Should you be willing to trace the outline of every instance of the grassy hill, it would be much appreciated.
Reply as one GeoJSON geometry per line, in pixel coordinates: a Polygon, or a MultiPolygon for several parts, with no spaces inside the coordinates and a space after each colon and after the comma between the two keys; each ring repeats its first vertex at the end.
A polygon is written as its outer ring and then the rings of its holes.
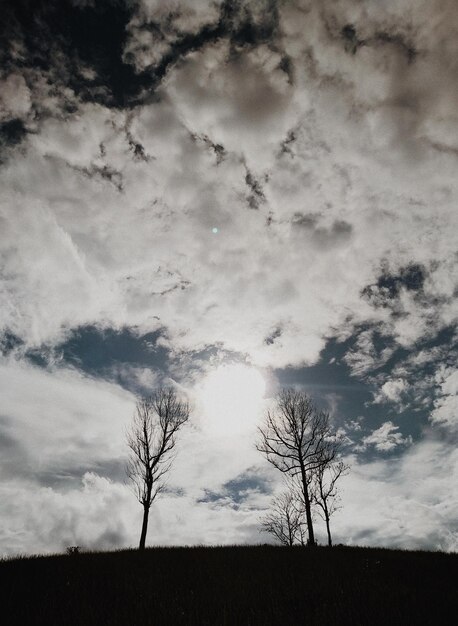
{"type": "Polygon", "coordinates": [[[0,594],[2,623],[28,625],[41,624],[49,626],[66,625],[185,625],[208,626],[231,625],[334,625],[371,626],[375,624],[430,625],[455,624],[458,614],[458,554],[451,554],[343,547],[310,549],[267,546],[241,547],[153,548],[141,553],[131,550],[115,552],[24,558],[0,562],[0,594]]]}

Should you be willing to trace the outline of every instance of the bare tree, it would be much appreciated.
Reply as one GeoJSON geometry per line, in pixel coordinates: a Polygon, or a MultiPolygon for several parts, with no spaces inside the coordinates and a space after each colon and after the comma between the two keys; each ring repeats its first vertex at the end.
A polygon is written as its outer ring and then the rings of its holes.
{"type": "Polygon", "coordinates": [[[278,394],[275,408],[267,413],[264,425],[259,428],[259,440],[257,444],[257,449],[264,454],[269,462],[282,472],[292,477],[297,477],[300,483],[304,505],[308,535],[308,545],[315,545],[315,540],[312,517],[309,484],[313,472],[322,466],[328,465],[336,457],[336,439],[332,432],[329,422],[329,413],[317,409],[309,396],[304,392],[291,389],[284,389],[278,394]]]}
{"type": "Polygon", "coordinates": [[[304,511],[301,498],[300,500],[291,488],[272,499],[271,510],[261,520],[261,525],[262,531],[270,534],[280,541],[282,545],[292,546],[296,543],[304,544],[304,511]]]}
{"type": "Polygon", "coordinates": [[[342,460],[338,459],[326,465],[322,465],[317,468],[313,474],[313,478],[311,490],[311,498],[318,508],[318,513],[325,522],[327,531],[328,545],[332,547],[332,540],[330,528],[330,518],[335,512],[341,508],[336,484],[339,478],[345,474],[349,468],[342,460]]]}
{"type": "Polygon", "coordinates": [[[138,401],[132,423],[126,434],[127,443],[130,450],[129,460],[126,469],[127,476],[131,480],[134,492],[138,500],[143,507],[143,518],[139,549],[143,550],[145,545],[150,507],[157,496],[164,487],[164,477],[170,469],[173,459],[172,452],[176,444],[176,435],[178,431],[189,418],[190,411],[189,404],[185,401],[179,399],[176,392],[173,388],[160,388],[149,397],[143,398],[138,401]]]}

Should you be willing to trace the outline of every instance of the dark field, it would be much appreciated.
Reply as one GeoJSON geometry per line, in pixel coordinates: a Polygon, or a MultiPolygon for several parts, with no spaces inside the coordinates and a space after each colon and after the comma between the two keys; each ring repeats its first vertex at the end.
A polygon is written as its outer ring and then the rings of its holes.
{"type": "Polygon", "coordinates": [[[457,624],[458,555],[359,548],[284,548],[269,546],[250,547],[190,548],[153,548],[142,554],[135,551],[27,558],[0,562],[1,615],[3,624],[90,625],[224,625],[345,624],[368,626],[377,625],[457,624]]]}

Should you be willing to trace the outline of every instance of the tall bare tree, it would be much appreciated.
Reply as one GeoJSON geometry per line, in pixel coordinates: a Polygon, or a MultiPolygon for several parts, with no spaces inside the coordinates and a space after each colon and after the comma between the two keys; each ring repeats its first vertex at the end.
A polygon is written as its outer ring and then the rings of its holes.
{"type": "Polygon", "coordinates": [[[143,550],[145,546],[150,507],[157,496],[164,487],[164,477],[170,469],[173,458],[172,452],[176,444],[176,434],[189,418],[190,410],[188,402],[180,399],[173,388],[160,388],[148,397],[140,399],[137,403],[132,423],[126,434],[127,444],[130,450],[129,458],[126,470],[127,476],[131,480],[134,492],[138,500],[143,507],[143,518],[139,549],[143,550]]]}
{"type": "Polygon", "coordinates": [[[328,541],[328,545],[332,547],[332,538],[330,528],[330,518],[340,507],[340,499],[338,493],[336,484],[340,477],[347,473],[349,468],[341,459],[337,459],[327,465],[322,465],[317,468],[313,475],[311,491],[311,498],[318,508],[318,513],[326,523],[328,541]]]}
{"type": "Polygon", "coordinates": [[[264,425],[259,428],[259,439],[257,445],[257,449],[264,454],[269,462],[280,471],[294,478],[298,478],[300,483],[304,505],[308,535],[308,545],[315,545],[315,540],[312,517],[309,484],[313,472],[322,466],[328,465],[335,457],[337,450],[336,439],[329,424],[329,413],[317,409],[312,400],[305,392],[291,389],[282,389],[277,397],[275,408],[267,412],[264,425]]]}
{"type": "Polygon", "coordinates": [[[298,499],[297,496],[291,488],[273,498],[270,511],[261,520],[261,525],[262,531],[271,534],[283,545],[291,546],[298,543],[304,545],[304,527],[305,523],[302,499],[298,499]]]}

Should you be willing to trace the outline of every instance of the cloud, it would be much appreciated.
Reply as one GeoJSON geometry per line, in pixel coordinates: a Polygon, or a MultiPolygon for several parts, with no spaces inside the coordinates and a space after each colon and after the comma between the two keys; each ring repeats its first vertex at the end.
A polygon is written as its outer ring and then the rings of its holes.
{"type": "Polygon", "coordinates": [[[0,385],[2,397],[2,431],[8,437],[9,445],[17,448],[16,457],[4,469],[10,477],[19,476],[29,479],[33,478],[44,483],[71,483],[75,477],[78,481],[86,471],[99,469],[104,467],[118,475],[125,456],[124,445],[124,427],[133,411],[135,397],[114,384],[89,378],[72,369],[55,369],[48,371],[19,362],[12,358],[0,362],[0,385]]]}
{"type": "Polygon", "coordinates": [[[164,4],[158,0],[140,0],[134,15],[128,25],[129,36],[124,49],[124,56],[125,60],[135,65],[138,72],[152,66],[158,66],[162,59],[167,56],[173,59],[173,49],[184,36],[195,35],[195,45],[198,46],[199,33],[211,25],[216,26],[219,21],[221,0],[200,0],[196,1],[184,0],[176,0],[164,4]]]}
{"type": "Polygon", "coordinates": [[[367,436],[362,439],[362,449],[366,448],[373,445],[378,452],[387,452],[392,451],[400,446],[412,445],[412,438],[409,436],[403,437],[402,433],[398,432],[400,426],[395,426],[392,421],[387,421],[381,425],[378,429],[374,430],[371,435],[367,436]]]}
{"type": "MultiPolygon", "coordinates": [[[[2,474],[8,478],[2,482],[3,524],[0,540],[2,553],[62,551],[67,545],[79,545],[86,548],[103,549],[136,545],[141,522],[141,508],[124,482],[123,465],[125,459],[124,428],[133,411],[133,396],[115,385],[83,376],[75,370],[59,369],[47,371],[12,361],[2,365],[3,399],[0,443],[2,474]]],[[[387,422],[364,439],[364,444],[383,452],[405,449],[403,453],[388,461],[380,460],[368,463],[351,459],[352,471],[342,482],[343,509],[332,521],[336,541],[417,548],[456,549],[456,509],[458,498],[455,493],[456,451],[454,445],[428,437],[412,446],[392,422],[387,422]]],[[[259,456],[253,445],[255,433],[220,437],[201,427],[197,406],[192,423],[181,433],[167,491],[154,504],[151,513],[149,541],[155,545],[229,543],[262,541],[259,531],[259,516],[269,505],[271,492],[276,490],[282,478],[259,456]]],[[[317,533],[324,542],[324,528],[317,522],[317,533]]],[[[453,377],[446,387],[453,392],[453,377]]]]}
{"type": "MultiPolygon", "coordinates": [[[[325,5],[319,13],[313,5],[293,3],[276,7],[278,26],[262,30],[257,4],[235,10],[220,37],[181,52],[180,63],[171,64],[152,98],[124,111],[74,99],[75,112],[45,117],[0,174],[6,200],[2,206],[5,309],[0,324],[34,345],[59,342],[70,328],[91,323],[138,326],[145,331],[165,327],[173,350],[190,350],[214,343],[249,355],[260,365],[286,366],[316,361],[328,335],[354,330],[360,323],[373,324],[406,348],[427,332],[433,333],[456,318],[453,290],[453,236],[455,184],[453,154],[434,152],[423,136],[394,131],[392,144],[381,143],[401,104],[391,105],[394,89],[402,90],[396,75],[401,69],[425,117],[438,115],[436,104],[416,86],[417,76],[438,53],[436,42],[426,37],[424,23],[411,33],[412,47],[429,51],[408,61],[402,37],[380,36],[396,28],[401,32],[407,22],[391,4],[384,12],[371,5],[364,18],[356,3],[325,5]],[[387,257],[396,290],[396,307],[378,306],[374,299],[360,297],[368,286],[380,284],[387,257]],[[232,35],[242,22],[259,26],[251,45],[233,44],[232,35]],[[350,54],[341,31],[350,22],[364,45],[350,54]],[[422,268],[421,294],[412,288],[413,268],[422,268]],[[278,327],[282,333],[272,341],[267,340],[278,327]],[[285,70],[285,54],[294,73],[285,70]]],[[[221,19],[223,8],[215,4],[176,4],[173,10],[147,2],[134,19],[179,31],[184,26],[194,33],[221,19]]],[[[35,77],[28,88],[32,102],[48,101],[35,77]]],[[[364,372],[366,365],[355,365],[362,348],[354,354],[355,372],[364,372]]],[[[24,114],[24,105],[16,103],[16,115],[24,114]]]]}
{"type": "MultiPolygon", "coordinates": [[[[340,491],[344,507],[331,519],[335,542],[344,541],[350,543],[421,549],[457,550],[456,510],[458,499],[453,478],[457,469],[456,450],[445,443],[428,439],[411,448],[397,460],[357,463],[353,458],[351,473],[342,479],[340,491]]],[[[68,545],[79,545],[85,548],[102,549],[136,545],[141,524],[141,506],[136,504],[126,486],[106,479],[93,473],[86,473],[79,484],[64,491],[34,486],[23,482],[3,483],[1,488],[5,514],[1,539],[4,553],[61,551],[68,545]]],[[[214,497],[206,490],[198,497],[192,493],[171,491],[158,498],[151,510],[149,540],[154,545],[232,543],[255,542],[264,540],[259,533],[259,516],[269,506],[270,490],[280,486],[280,478],[273,472],[268,490],[243,489],[243,473],[235,493],[229,484],[221,486],[214,497]]],[[[325,529],[317,519],[316,528],[319,540],[325,542],[325,529]]],[[[266,477],[264,467],[245,475],[266,477]]]]}
{"type": "MultiPolygon", "coordinates": [[[[2,501],[3,522],[0,532],[0,549],[2,555],[61,552],[69,546],[77,545],[83,550],[108,550],[137,546],[139,538],[142,518],[142,509],[126,485],[105,478],[89,471],[73,488],[62,491],[47,487],[38,487],[33,483],[13,481],[0,485],[2,501]]],[[[200,545],[246,543],[254,543],[260,540],[258,525],[259,510],[267,505],[267,497],[254,494],[234,509],[232,500],[217,502],[197,502],[192,496],[163,494],[151,507],[148,540],[148,545],[200,545]]]]}
{"type": "Polygon", "coordinates": [[[437,424],[453,431],[455,431],[458,424],[458,371],[453,368],[441,367],[436,375],[436,379],[439,386],[438,398],[434,402],[434,408],[431,413],[430,418],[433,424],[437,424]]]}
{"type": "Polygon", "coordinates": [[[129,506],[130,496],[126,488],[94,473],[86,472],[77,488],[63,492],[47,487],[37,487],[32,483],[14,481],[0,485],[4,515],[4,523],[0,537],[2,554],[62,552],[69,546],[77,545],[84,549],[113,549],[131,544],[134,517],[129,506]]]}
{"type": "Polygon", "coordinates": [[[206,134],[215,143],[247,160],[249,166],[255,165],[257,171],[270,165],[276,148],[287,132],[293,113],[290,109],[294,93],[288,82],[288,77],[281,68],[281,57],[263,45],[231,58],[229,44],[217,43],[201,52],[190,55],[185,65],[172,73],[165,82],[165,90],[174,103],[180,118],[191,131],[199,135],[206,134]]]}
{"type": "Polygon", "coordinates": [[[4,81],[0,81],[0,121],[8,120],[13,118],[18,119],[25,119],[31,107],[30,92],[24,79],[20,74],[9,74],[4,81]]]}
{"type": "Polygon", "coordinates": [[[404,379],[398,378],[399,379],[388,380],[384,383],[374,397],[374,403],[381,404],[388,402],[399,404],[401,403],[403,394],[408,390],[408,383],[404,379]]]}
{"type": "Polygon", "coordinates": [[[419,549],[438,549],[446,551],[456,551],[458,544],[458,529],[456,525],[458,502],[458,494],[456,490],[457,452],[454,445],[438,441],[431,437],[425,437],[424,441],[412,446],[397,460],[380,460],[370,463],[352,463],[351,473],[342,479],[341,488],[343,507],[333,518],[335,542],[340,537],[351,544],[419,549]]]}
{"type": "MultiPolygon", "coordinates": [[[[29,365],[11,356],[0,363],[2,406],[0,417],[0,467],[3,478],[0,488],[2,495],[2,530],[0,534],[0,550],[1,554],[60,551],[70,544],[89,549],[106,549],[136,545],[141,522],[141,508],[128,488],[125,472],[127,453],[125,430],[134,412],[135,396],[113,383],[83,375],[77,370],[56,365],[48,370],[29,365]]],[[[254,447],[254,425],[241,437],[236,434],[219,436],[201,423],[200,408],[195,400],[193,422],[180,433],[173,469],[168,476],[167,490],[154,505],[151,515],[150,542],[157,544],[221,543],[224,534],[228,543],[256,541],[258,508],[267,497],[253,487],[260,459],[254,447]],[[232,498],[217,504],[203,499],[208,491],[232,493],[227,485],[237,476],[242,478],[248,470],[252,490],[234,510],[232,498]]],[[[147,384],[147,370],[143,368],[139,371],[130,369],[124,376],[135,376],[136,384],[147,384]]]]}
{"type": "MultiPolygon", "coordinates": [[[[346,348],[341,360],[353,374],[376,386],[375,404],[417,399],[425,412],[432,387],[437,387],[430,425],[451,437],[457,408],[451,341],[439,338],[457,323],[456,276],[457,187],[456,164],[457,14],[453,0],[427,2],[325,1],[175,2],[98,3],[78,0],[33,5],[21,18],[14,3],[5,5],[2,36],[0,91],[1,199],[0,208],[0,332],[24,344],[0,364],[5,402],[1,417],[2,466],[9,477],[49,485],[78,483],[86,471],[118,481],[122,453],[121,426],[135,399],[113,383],[89,378],[56,362],[45,372],[19,361],[29,348],[51,352],[80,327],[127,328],[138,335],[161,330],[161,342],[185,379],[189,354],[232,354],[260,367],[276,368],[316,363],[330,337],[346,348]]],[[[177,462],[172,487],[185,490],[189,507],[208,489],[216,490],[257,463],[250,448],[239,440],[213,441],[190,429],[177,462]]],[[[391,420],[363,439],[363,446],[381,453],[396,450],[410,458],[410,438],[391,420]]],[[[239,520],[235,537],[253,537],[253,513],[231,512],[222,520],[202,502],[194,515],[223,531],[227,519],[239,520]]],[[[112,367],[111,378],[136,389],[154,384],[157,375],[143,365],[112,367]]],[[[202,535],[190,521],[183,540],[202,535]]],[[[437,506],[431,514],[431,528],[437,521],[437,506]]],[[[374,538],[382,534],[375,517],[374,538]]],[[[176,505],[171,495],[163,509],[176,505]]]]}
{"type": "Polygon", "coordinates": [[[393,354],[394,350],[392,346],[388,345],[385,340],[381,349],[377,349],[375,338],[375,330],[371,328],[360,332],[357,337],[352,348],[346,352],[343,358],[344,362],[348,365],[352,373],[357,376],[363,376],[371,371],[379,368],[387,362],[393,354]]]}

